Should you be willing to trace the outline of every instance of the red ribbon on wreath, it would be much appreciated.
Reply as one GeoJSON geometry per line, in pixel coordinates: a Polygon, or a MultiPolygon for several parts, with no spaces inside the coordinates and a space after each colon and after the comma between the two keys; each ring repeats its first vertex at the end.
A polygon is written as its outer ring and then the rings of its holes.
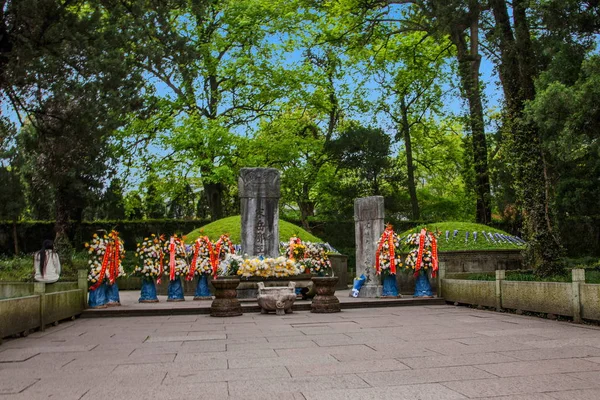
{"type": "Polygon", "coordinates": [[[110,246],[107,246],[106,251],[103,258],[100,274],[99,274],[97,282],[93,285],[91,286],[89,290],[92,291],[96,290],[102,283],[104,280],[106,272],[107,267],[110,261],[111,254],[112,250],[110,246]]]}
{"type": "Polygon", "coordinates": [[[189,281],[193,280],[196,268],[197,261],[200,245],[199,240],[201,239],[197,239],[194,245],[194,252],[193,257],[191,263],[190,270],[188,275],[185,279],[189,281]]]}
{"type": "Polygon", "coordinates": [[[116,237],[113,242],[109,243],[108,247],[115,247],[111,255],[115,255],[109,259],[110,266],[109,273],[109,281],[112,286],[114,284],[119,275],[120,257],[120,243],[118,237],[116,237]]]}
{"type": "Polygon", "coordinates": [[[436,278],[437,272],[439,268],[438,262],[437,243],[435,236],[431,233],[429,235],[431,241],[432,253],[432,278],[436,278]]]}
{"type": "Polygon", "coordinates": [[[156,282],[158,284],[162,283],[161,282],[162,276],[164,272],[164,253],[161,248],[160,253],[160,268],[159,272],[156,282]]]}
{"type": "Polygon", "coordinates": [[[175,269],[176,263],[175,259],[176,255],[176,249],[175,240],[172,236],[170,239],[169,250],[169,254],[170,258],[169,262],[170,272],[169,278],[171,281],[175,280],[175,269]]]}
{"type": "Polygon", "coordinates": [[[421,268],[422,258],[424,250],[425,239],[426,233],[426,229],[422,229],[419,236],[419,245],[417,258],[415,266],[415,270],[414,277],[418,276],[420,268],[421,268]]]}
{"type": "Polygon", "coordinates": [[[385,229],[380,239],[376,253],[376,263],[375,268],[378,275],[380,274],[380,255],[384,245],[387,241],[388,245],[388,249],[390,260],[390,274],[396,274],[395,252],[394,237],[394,232],[392,227],[389,223],[385,229]]]}

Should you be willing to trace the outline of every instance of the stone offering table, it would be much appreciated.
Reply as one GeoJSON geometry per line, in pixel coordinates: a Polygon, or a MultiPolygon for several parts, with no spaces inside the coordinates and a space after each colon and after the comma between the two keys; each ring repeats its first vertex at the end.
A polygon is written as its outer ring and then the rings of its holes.
{"type": "Polygon", "coordinates": [[[296,297],[295,290],[296,282],[289,282],[288,286],[266,287],[263,282],[258,282],[258,304],[261,308],[261,314],[265,314],[269,311],[275,311],[277,315],[284,315],[287,313],[292,313],[292,307],[296,297]]]}

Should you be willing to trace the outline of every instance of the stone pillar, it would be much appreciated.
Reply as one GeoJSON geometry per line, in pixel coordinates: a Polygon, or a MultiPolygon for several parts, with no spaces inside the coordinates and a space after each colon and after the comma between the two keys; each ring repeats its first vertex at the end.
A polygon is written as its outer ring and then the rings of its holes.
{"type": "Polygon", "coordinates": [[[366,284],[361,288],[359,297],[380,297],[382,293],[382,288],[380,278],[375,272],[375,256],[377,243],[384,230],[384,198],[381,196],[368,197],[355,199],[354,208],[356,253],[356,277],[360,277],[363,273],[367,278],[366,284]]]}
{"type": "Polygon", "coordinates": [[[242,168],[238,181],[238,188],[241,205],[241,244],[243,253],[252,256],[277,257],[279,253],[279,229],[278,225],[279,215],[280,181],[280,173],[277,169],[269,168],[242,168]]]}
{"type": "Polygon", "coordinates": [[[78,272],[78,287],[82,292],[82,303],[83,309],[87,309],[88,307],[88,270],[86,269],[79,269],[78,272]]]}
{"type": "Polygon", "coordinates": [[[496,311],[501,311],[502,309],[502,284],[506,277],[506,271],[504,270],[496,270],[495,273],[495,287],[496,307],[496,311]]]}
{"type": "Polygon", "coordinates": [[[439,261],[437,278],[436,295],[439,299],[443,297],[443,281],[446,277],[446,263],[442,261],[439,261]]]}
{"type": "Polygon", "coordinates": [[[573,322],[578,323],[582,322],[581,314],[580,291],[580,284],[585,283],[585,269],[572,269],[572,300],[573,318],[573,322]]]}

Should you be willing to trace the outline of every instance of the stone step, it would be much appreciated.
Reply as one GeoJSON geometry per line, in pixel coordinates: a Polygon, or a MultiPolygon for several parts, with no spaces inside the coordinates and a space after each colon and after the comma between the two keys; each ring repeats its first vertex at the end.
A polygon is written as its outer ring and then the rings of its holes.
{"type": "MultiPolygon", "coordinates": [[[[112,317],[153,316],[210,314],[210,301],[187,301],[178,303],[169,303],[163,302],[142,307],[130,306],[112,307],[104,309],[90,309],[84,310],[81,316],[85,318],[112,317]]],[[[443,298],[410,298],[388,299],[347,299],[339,296],[341,309],[373,308],[390,307],[420,306],[427,305],[442,305],[447,304],[443,298]]],[[[260,308],[255,301],[241,301],[243,313],[260,313],[260,308]]],[[[293,306],[293,311],[310,311],[311,307],[311,301],[297,301],[293,306]]]]}

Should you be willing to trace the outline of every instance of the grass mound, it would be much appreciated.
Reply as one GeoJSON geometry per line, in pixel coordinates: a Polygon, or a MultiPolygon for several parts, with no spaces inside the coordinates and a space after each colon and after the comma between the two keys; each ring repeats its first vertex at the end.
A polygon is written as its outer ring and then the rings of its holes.
{"type": "Polygon", "coordinates": [[[476,250],[518,249],[523,249],[525,246],[512,243],[502,242],[497,239],[495,243],[491,240],[486,238],[482,233],[484,231],[487,233],[497,233],[509,236],[511,235],[501,230],[484,225],[475,223],[452,221],[433,223],[416,227],[401,233],[400,236],[404,237],[411,233],[419,232],[423,227],[433,231],[438,230],[441,232],[438,240],[438,250],[443,251],[476,250]],[[472,232],[477,232],[477,239],[476,241],[472,232]],[[446,241],[446,231],[449,231],[449,237],[446,241]],[[454,230],[459,230],[455,237],[454,230]],[[468,239],[466,239],[467,232],[469,232],[468,239]]]}
{"type": "MultiPolygon", "coordinates": [[[[208,236],[212,241],[216,241],[223,234],[228,234],[234,244],[241,244],[241,217],[238,215],[220,219],[193,231],[186,235],[185,243],[193,243],[199,236],[208,236]]],[[[319,238],[315,236],[298,226],[280,219],[279,222],[279,241],[288,241],[291,236],[295,235],[299,237],[304,241],[317,242],[324,242],[319,238]]]]}

